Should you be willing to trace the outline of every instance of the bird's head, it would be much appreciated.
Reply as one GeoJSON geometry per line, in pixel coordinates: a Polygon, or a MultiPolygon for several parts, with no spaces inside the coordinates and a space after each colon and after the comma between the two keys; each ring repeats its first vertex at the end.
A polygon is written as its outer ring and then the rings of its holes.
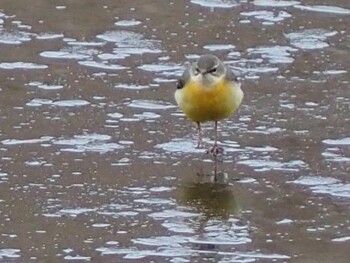
{"type": "Polygon", "coordinates": [[[220,60],[219,58],[213,55],[204,55],[200,56],[196,62],[192,65],[191,74],[194,80],[200,82],[206,86],[210,86],[214,85],[220,81],[224,76],[226,72],[226,69],[224,65],[220,60]]]}

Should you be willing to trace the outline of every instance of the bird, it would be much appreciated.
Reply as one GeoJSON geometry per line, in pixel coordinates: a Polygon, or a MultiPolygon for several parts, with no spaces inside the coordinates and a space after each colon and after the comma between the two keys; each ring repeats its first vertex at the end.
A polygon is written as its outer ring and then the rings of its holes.
{"type": "Polygon", "coordinates": [[[241,88],[241,84],[231,69],[220,60],[217,56],[210,54],[203,54],[195,62],[187,66],[184,72],[177,82],[177,88],[175,92],[175,100],[179,107],[189,119],[197,124],[198,137],[197,148],[202,148],[202,136],[201,123],[208,122],[214,122],[215,138],[214,144],[207,151],[215,156],[223,152],[223,148],[218,146],[218,121],[232,116],[238,109],[243,99],[244,94],[241,88]]]}

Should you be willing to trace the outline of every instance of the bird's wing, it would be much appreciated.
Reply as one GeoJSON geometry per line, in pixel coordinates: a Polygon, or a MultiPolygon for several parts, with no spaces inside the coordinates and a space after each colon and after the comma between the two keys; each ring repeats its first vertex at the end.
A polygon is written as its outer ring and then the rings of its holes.
{"type": "Polygon", "coordinates": [[[238,78],[233,72],[226,64],[225,66],[226,68],[225,79],[232,82],[238,82],[239,80],[238,78]]]}
{"type": "Polygon", "coordinates": [[[193,65],[188,65],[186,69],[180,78],[178,79],[177,84],[177,89],[182,89],[186,84],[190,78],[190,74],[191,66],[193,65]]]}

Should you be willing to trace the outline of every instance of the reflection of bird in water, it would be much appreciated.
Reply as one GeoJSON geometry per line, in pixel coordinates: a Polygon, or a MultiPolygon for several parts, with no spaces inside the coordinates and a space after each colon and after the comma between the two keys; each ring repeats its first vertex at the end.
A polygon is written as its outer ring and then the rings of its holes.
{"type": "Polygon", "coordinates": [[[210,181],[214,178],[210,175],[200,175],[197,182],[190,183],[182,186],[181,193],[181,202],[185,205],[189,205],[195,207],[207,217],[218,217],[227,218],[231,215],[236,215],[240,213],[240,208],[233,192],[232,186],[224,183],[227,179],[227,174],[221,173],[216,175],[217,180],[215,184],[210,181]]]}
{"type": "Polygon", "coordinates": [[[198,127],[198,147],[202,145],[201,128],[201,122],[214,121],[215,137],[215,141],[213,146],[207,151],[216,155],[224,150],[217,145],[217,124],[219,120],[230,117],[239,107],[243,98],[243,93],[240,87],[241,85],[238,81],[233,72],[226,66],[214,55],[201,55],[198,60],[187,68],[178,82],[177,89],[175,93],[175,98],[178,105],[188,118],[197,123],[198,127]]]}
{"type": "Polygon", "coordinates": [[[245,237],[237,234],[242,224],[240,217],[241,208],[237,199],[235,185],[229,183],[229,177],[227,173],[222,172],[218,172],[217,161],[217,157],[215,157],[215,162],[211,168],[212,169],[209,173],[203,172],[203,166],[194,176],[186,176],[187,179],[192,178],[190,182],[185,182],[180,186],[178,202],[187,209],[194,210],[200,214],[195,221],[191,220],[194,225],[196,235],[192,238],[191,243],[194,249],[203,250],[217,250],[219,245],[228,244],[244,242],[245,237]]]}

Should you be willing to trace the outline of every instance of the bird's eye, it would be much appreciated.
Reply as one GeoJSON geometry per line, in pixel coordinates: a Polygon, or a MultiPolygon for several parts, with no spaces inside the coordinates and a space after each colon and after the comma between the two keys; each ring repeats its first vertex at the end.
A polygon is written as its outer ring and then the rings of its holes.
{"type": "Polygon", "coordinates": [[[209,70],[208,73],[215,73],[217,70],[217,68],[213,68],[209,70]]]}

